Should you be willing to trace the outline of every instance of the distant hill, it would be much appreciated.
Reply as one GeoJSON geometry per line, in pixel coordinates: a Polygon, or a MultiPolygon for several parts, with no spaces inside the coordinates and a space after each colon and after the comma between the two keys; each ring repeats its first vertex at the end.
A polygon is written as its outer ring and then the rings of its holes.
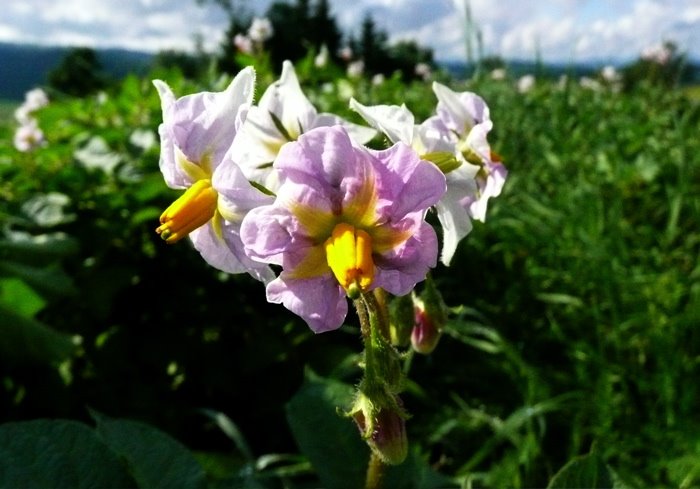
{"type": "MultiPolygon", "coordinates": [[[[64,57],[72,49],[68,47],[48,47],[32,45],[0,43],[0,99],[13,100],[21,100],[27,90],[45,84],[47,75],[52,70],[58,66],[64,57]]],[[[119,79],[130,73],[136,73],[141,74],[147,71],[153,58],[152,54],[121,49],[96,49],[97,55],[106,75],[115,79],[119,79]]]]}
{"type": "MultiPolygon", "coordinates": [[[[606,64],[601,62],[568,63],[543,63],[539,64],[533,61],[517,60],[505,60],[505,65],[510,75],[516,78],[527,74],[531,74],[547,78],[556,79],[562,75],[566,75],[576,78],[583,76],[590,76],[598,72],[606,64]]],[[[447,61],[440,64],[453,76],[460,78],[471,75],[474,71],[474,67],[459,61],[447,61]]]]}

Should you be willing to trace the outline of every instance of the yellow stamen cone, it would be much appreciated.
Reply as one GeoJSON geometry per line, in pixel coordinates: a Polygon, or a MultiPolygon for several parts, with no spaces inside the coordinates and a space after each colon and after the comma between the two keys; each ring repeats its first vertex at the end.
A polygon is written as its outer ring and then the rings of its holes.
{"type": "Polygon", "coordinates": [[[325,245],[327,262],[341,286],[351,295],[355,295],[358,290],[365,291],[371,286],[374,276],[374,265],[372,255],[372,240],[368,233],[362,230],[356,230],[354,226],[346,223],[341,223],[336,225],[325,245]]]}
{"type": "Polygon", "coordinates": [[[160,225],[156,230],[163,240],[170,244],[178,241],[213,218],[217,207],[218,193],[213,188],[209,179],[203,179],[197,181],[182,195],[165,210],[160,217],[160,225]]]}

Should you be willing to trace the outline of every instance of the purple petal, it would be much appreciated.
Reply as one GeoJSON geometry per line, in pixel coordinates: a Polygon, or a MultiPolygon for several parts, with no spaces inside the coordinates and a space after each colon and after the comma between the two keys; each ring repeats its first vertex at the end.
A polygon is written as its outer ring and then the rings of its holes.
{"type": "Polygon", "coordinates": [[[419,281],[424,280],[429,270],[437,265],[437,237],[432,226],[422,221],[413,235],[400,246],[390,252],[377,256],[375,261],[376,271],[373,287],[381,287],[392,294],[400,296],[409,293],[419,281]]]}
{"type": "Polygon", "coordinates": [[[246,68],[237,75],[225,91],[216,93],[204,92],[187,95],[176,100],[171,90],[164,82],[157,80],[153,82],[159,93],[163,110],[163,121],[159,128],[161,139],[161,159],[160,166],[169,185],[179,187],[191,184],[192,177],[182,166],[182,162],[177,153],[178,149],[191,164],[202,166],[206,174],[211,174],[231,145],[242,117],[252,101],[254,81],[255,77],[252,68],[246,68]]]}
{"type": "Polygon", "coordinates": [[[256,208],[247,213],[241,224],[240,235],[247,254],[254,259],[268,263],[283,265],[284,255],[293,243],[294,238],[291,232],[298,226],[294,217],[287,209],[273,205],[269,205],[256,208]]]}
{"type": "Polygon", "coordinates": [[[354,176],[356,171],[355,152],[351,141],[346,131],[340,126],[332,126],[313,129],[301,136],[295,144],[285,145],[279,153],[275,166],[284,177],[296,175],[298,180],[303,181],[312,179],[321,182],[331,188],[338,188],[344,178],[354,176]]]}
{"type": "Polygon", "coordinates": [[[346,294],[331,274],[309,279],[289,279],[284,271],[279,277],[267,285],[267,298],[269,302],[282,303],[286,308],[303,318],[315,333],[320,333],[336,329],[342,326],[348,310],[346,294]]]}
{"type": "Polygon", "coordinates": [[[245,214],[251,209],[273,203],[274,197],[265,194],[251,185],[244,175],[241,169],[229,159],[226,158],[216,169],[212,178],[212,184],[214,188],[219,194],[219,199],[218,204],[219,210],[226,219],[230,221],[238,220],[240,222],[245,214]]]}
{"type": "Polygon", "coordinates": [[[226,224],[222,225],[223,236],[219,238],[210,222],[200,228],[190,233],[190,237],[195,247],[207,263],[216,268],[225,272],[234,274],[247,272],[256,279],[267,283],[275,277],[272,271],[267,265],[252,260],[246,255],[237,228],[226,224]]]}
{"type": "MultiPolygon", "coordinates": [[[[416,152],[408,146],[402,143],[398,143],[386,150],[373,153],[394,175],[392,189],[382,184],[382,190],[379,191],[380,197],[386,197],[391,203],[392,218],[399,218],[417,210],[424,210],[438,202],[446,190],[445,176],[434,164],[420,159],[416,152]]],[[[386,176],[382,181],[389,180],[386,176]]]]}

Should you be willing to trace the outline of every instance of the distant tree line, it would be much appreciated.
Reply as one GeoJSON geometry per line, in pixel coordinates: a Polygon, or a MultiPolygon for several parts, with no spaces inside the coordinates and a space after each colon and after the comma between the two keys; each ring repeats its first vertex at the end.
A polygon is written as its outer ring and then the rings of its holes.
{"type": "MultiPolygon", "coordinates": [[[[280,66],[284,60],[296,61],[306,56],[309,51],[319,52],[323,46],[328,50],[330,61],[341,64],[340,51],[343,47],[350,47],[354,59],[363,60],[366,73],[391,75],[398,70],[406,80],[416,77],[415,67],[419,62],[434,66],[433,50],[421,46],[414,41],[403,41],[390,45],[387,32],[379,28],[369,13],[365,15],[358,36],[342,33],[332,12],[327,0],[295,0],[294,2],[278,1],[271,4],[264,16],[270,20],[273,30],[272,36],[265,42],[265,48],[274,66],[280,66]]],[[[245,34],[252,20],[252,14],[243,5],[232,0],[197,0],[201,3],[212,2],[221,6],[229,16],[229,25],[220,50],[218,65],[223,71],[234,72],[240,69],[235,60],[236,48],[232,40],[238,34],[245,34]]]]}

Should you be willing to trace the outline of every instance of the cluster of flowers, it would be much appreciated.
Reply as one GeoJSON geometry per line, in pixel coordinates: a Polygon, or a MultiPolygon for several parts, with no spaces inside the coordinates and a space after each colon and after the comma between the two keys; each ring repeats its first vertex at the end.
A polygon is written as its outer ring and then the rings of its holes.
{"type": "Polygon", "coordinates": [[[159,128],[161,143],[160,168],[169,187],[187,190],[162,214],[157,231],[165,242],[173,243],[188,235],[207,263],[228,273],[246,273],[265,283],[268,302],[280,303],[304,319],[315,333],[340,328],[348,310],[347,300],[379,288],[398,297],[408,295],[437,263],[439,240],[434,227],[425,220],[428,210],[434,209],[442,229],[441,262],[448,266],[459,241],[471,231],[473,219],[484,221],[488,199],[499,195],[508,172],[490,148],[486,137],[492,125],[486,103],[472,92],[458,93],[439,83],[432,84],[438,100],[435,115],[418,125],[406,106],[365,106],[353,99],[350,104],[372,127],[352,123],[334,114],[318,113],[303,93],[291,62],[284,62],[281,77],[267,88],[257,104],[253,104],[255,73],[252,67],[242,69],[223,92],[202,92],[177,98],[163,80],[153,80],[162,101],[163,121],[159,128]],[[392,144],[386,149],[372,149],[366,146],[380,131],[392,144]]]}
{"type": "Polygon", "coordinates": [[[34,116],[35,112],[48,104],[49,100],[45,91],[39,88],[35,88],[26,93],[24,102],[17,108],[14,115],[19,125],[14,134],[14,145],[16,149],[23,152],[27,152],[44,144],[45,140],[44,134],[34,116]]]}

